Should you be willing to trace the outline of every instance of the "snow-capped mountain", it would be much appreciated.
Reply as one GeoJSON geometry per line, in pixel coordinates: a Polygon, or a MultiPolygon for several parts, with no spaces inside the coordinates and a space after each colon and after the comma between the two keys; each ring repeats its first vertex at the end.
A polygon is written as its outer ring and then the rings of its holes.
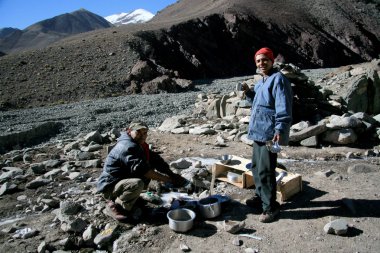
{"type": "Polygon", "coordinates": [[[105,19],[116,26],[124,25],[128,24],[137,23],[143,23],[148,21],[153,18],[154,14],[150,13],[150,12],[143,9],[138,9],[128,13],[124,13],[116,14],[105,17],[105,19]]]}

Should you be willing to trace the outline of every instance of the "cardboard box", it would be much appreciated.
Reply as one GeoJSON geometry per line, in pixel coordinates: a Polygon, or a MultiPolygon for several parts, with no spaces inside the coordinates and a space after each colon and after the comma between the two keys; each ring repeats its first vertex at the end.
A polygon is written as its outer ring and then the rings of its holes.
{"type": "MultiPolygon", "coordinates": [[[[223,164],[219,162],[214,164],[212,168],[212,172],[216,180],[227,182],[236,186],[240,188],[254,188],[255,183],[251,170],[246,167],[252,161],[247,159],[236,156],[232,156],[231,161],[227,164],[223,164]],[[227,177],[227,172],[233,172],[241,176],[241,182],[230,182],[227,177]]],[[[277,186],[277,199],[281,201],[286,201],[295,194],[302,191],[302,179],[301,175],[295,173],[291,173],[276,167],[276,175],[284,171],[287,174],[281,180],[277,186]]]]}
{"type": "MultiPolygon", "coordinates": [[[[285,201],[287,200],[297,193],[301,191],[302,191],[302,178],[300,174],[287,172],[285,171],[287,175],[283,177],[279,183],[277,185],[277,198],[281,201],[285,201]]],[[[276,173],[280,173],[285,170],[283,170],[279,168],[276,168],[276,173]]]]}
{"type": "Polygon", "coordinates": [[[227,165],[220,163],[215,163],[213,166],[212,171],[215,175],[215,178],[218,180],[230,183],[240,188],[249,188],[253,186],[254,186],[254,181],[252,173],[248,168],[247,170],[246,166],[249,162],[250,164],[250,160],[235,156],[232,156],[230,163],[226,164],[227,165]],[[227,177],[227,173],[231,171],[238,174],[242,176],[242,181],[239,183],[230,182],[227,177]]]}

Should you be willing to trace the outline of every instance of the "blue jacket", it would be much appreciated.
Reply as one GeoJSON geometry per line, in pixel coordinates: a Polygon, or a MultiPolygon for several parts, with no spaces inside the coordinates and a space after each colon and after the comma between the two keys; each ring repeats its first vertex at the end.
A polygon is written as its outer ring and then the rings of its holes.
{"type": "Polygon", "coordinates": [[[105,187],[114,185],[122,179],[131,178],[142,178],[146,184],[149,180],[143,176],[151,169],[155,168],[159,171],[169,176],[173,174],[168,165],[156,152],[149,150],[149,160],[143,148],[137,143],[125,132],[123,132],[118,140],[118,142],[108,155],[104,164],[103,170],[97,182],[97,191],[102,192],[105,187]]]}
{"type": "Polygon", "coordinates": [[[280,133],[280,145],[287,145],[289,140],[289,133],[292,120],[292,102],[293,96],[290,82],[282,73],[272,70],[272,71],[265,81],[261,80],[254,87],[254,89],[246,92],[246,97],[252,104],[251,111],[251,115],[248,132],[248,138],[255,141],[262,142],[272,140],[275,134],[280,133]]]}

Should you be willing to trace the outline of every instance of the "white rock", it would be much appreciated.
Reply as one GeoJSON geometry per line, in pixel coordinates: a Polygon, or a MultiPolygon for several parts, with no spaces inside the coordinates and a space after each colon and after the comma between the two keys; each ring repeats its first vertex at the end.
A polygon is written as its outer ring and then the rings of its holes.
{"type": "Polygon", "coordinates": [[[240,138],[241,141],[246,144],[252,146],[254,142],[254,141],[247,138],[247,134],[243,134],[240,138]]]}
{"type": "Polygon", "coordinates": [[[181,243],[180,245],[180,249],[184,252],[186,252],[190,251],[190,249],[185,243],[181,243]]]}
{"type": "Polygon", "coordinates": [[[336,219],[338,220],[334,220],[328,223],[324,226],[324,231],[329,234],[343,235],[347,233],[348,228],[348,224],[346,220],[342,219],[336,219]]]}

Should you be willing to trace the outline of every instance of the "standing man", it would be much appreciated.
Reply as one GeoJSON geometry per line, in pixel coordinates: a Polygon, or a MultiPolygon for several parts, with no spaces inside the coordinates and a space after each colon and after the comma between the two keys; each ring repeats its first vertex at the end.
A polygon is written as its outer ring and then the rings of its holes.
{"type": "Polygon", "coordinates": [[[132,213],[132,209],[141,192],[148,184],[150,180],[156,180],[167,183],[171,183],[177,186],[181,186],[186,183],[186,179],[170,170],[169,165],[156,153],[150,150],[146,141],[148,132],[148,128],[146,124],[141,122],[134,122],[122,133],[116,145],[107,156],[102,172],[97,183],[97,190],[103,193],[104,197],[108,200],[105,210],[106,214],[119,221],[127,221],[132,213]]]}
{"type": "Polygon", "coordinates": [[[277,153],[272,153],[266,144],[269,141],[278,142],[282,145],[287,145],[292,118],[292,91],[290,83],[284,75],[273,68],[274,58],[272,50],[265,47],[257,51],[255,55],[255,62],[262,75],[262,80],[257,83],[251,91],[247,84],[243,84],[242,88],[248,100],[252,101],[251,115],[248,132],[248,138],[254,141],[253,146],[252,166],[251,168],[254,178],[256,195],[253,199],[247,200],[247,205],[260,210],[262,207],[262,213],[258,220],[265,223],[274,221],[280,213],[280,205],[276,200],[276,183],[275,170],[277,163],[277,153]]]}

